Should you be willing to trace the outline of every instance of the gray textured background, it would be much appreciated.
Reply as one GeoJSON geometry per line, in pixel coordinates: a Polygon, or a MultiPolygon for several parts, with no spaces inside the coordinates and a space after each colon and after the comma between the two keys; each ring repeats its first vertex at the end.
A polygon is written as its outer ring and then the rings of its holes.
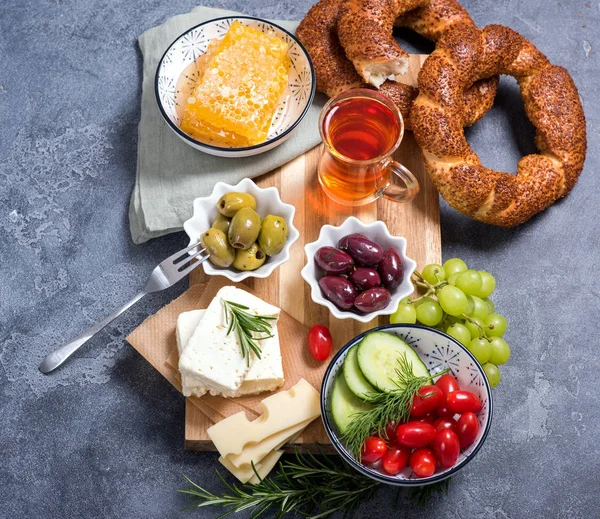
{"type": "MultiPolygon", "coordinates": [[[[138,291],[154,264],[187,242],[181,233],[135,247],[130,242],[126,215],[134,178],[141,67],[136,38],[143,31],[197,5],[193,0],[121,2],[52,0],[2,0],[0,8],[0,518],[131,517],[216,517],[215,510],[179,512],[187,501],[175,491],[183,486],[183,473],[215,489],[216,455],[183,451],[184,399],[123,341],[127,332],[182,291],[183,285],[148,298],[107,329],[61,370],[50,376],[41,376],[36,367],[46,353],[106,314],[138,291]]],[[[402,498],[397,512],[392,512],[391,492],[381,492],[378,502],[361,508],[359,517],[597,517],[600,457],[597,437],[600,424],[597,359],[599,307],[598,178],[600,5],[597,1],[539,0],[464,0],[477,24],[504,23],[528,36],[554,62],[569,67],[582,96],[588,122],[589,152],[584,172],[572,195],[517,230],[502,230],[476,224],[443,206],[442,214],[444,257],[462,256],[475,267],[492,271],[498,279],[497,307],[508,317],[513,359],[502,370],[504,381],[496,391],[493,430],[479,456],[454,480],[448,497],[434,499],[427,508],[408,507],[402,498]]],[[[519,157],[533,150],[531,126],[525,118],[515,82],[504,80],[494,110],[467,134],[487,165],[512,172],[519,157]]],[[[304,15],[312,0],[259,1],[225,0],[205,4],[235,9],[261,17],[298,19],[304,15]]],[[[412,37],[408,50],[429,51],[429,44],[412,37]]]]}

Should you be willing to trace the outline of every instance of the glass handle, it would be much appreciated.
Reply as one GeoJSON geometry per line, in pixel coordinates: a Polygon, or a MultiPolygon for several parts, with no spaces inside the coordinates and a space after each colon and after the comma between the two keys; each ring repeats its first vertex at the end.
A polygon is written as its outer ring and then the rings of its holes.
{"type": "Polygon", "coordinates": [[[393,161],[388,164],[387,169],[391,174],[390,182],[388,186],[384,189],[382,193],[385,198],[398,202],[408,202],[414,199],[417,195],[419,191],[419,183],[413,174],[404,166],[397,162],[393,161]]]}

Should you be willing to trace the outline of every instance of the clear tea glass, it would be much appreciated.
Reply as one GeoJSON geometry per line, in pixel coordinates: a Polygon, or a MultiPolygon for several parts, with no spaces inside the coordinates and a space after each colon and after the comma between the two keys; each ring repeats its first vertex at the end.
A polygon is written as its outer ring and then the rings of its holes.
{"type": "Polygon", "coordinates": [[[392,159],[392,155],[400,145],[404,132],[404,123],[401,113],[391,100],[376,91],[367,89],[353,89],[341,93],[329,100],[322,110],[319,120],[319,127],[324,146],[318,169],[319,182],[327,195],[339,204],[350,206],[361,206],[372,202],[383,196],[397,202],[406,202],[412,200],[418,194],[419,186],[417,179],[406,167],[392,159]]]}

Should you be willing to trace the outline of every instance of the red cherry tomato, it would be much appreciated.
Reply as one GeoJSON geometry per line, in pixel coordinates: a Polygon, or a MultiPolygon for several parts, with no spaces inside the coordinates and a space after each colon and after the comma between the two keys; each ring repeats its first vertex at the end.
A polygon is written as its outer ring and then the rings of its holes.
{"type": "Polygon", "coordinates": [[[447,395],[447,405],[449,409],[455,413],[461,414],[467,412],[477,413],[482,409],[482,405],[478,397],[469,391],[463,390],[457,390],[447,395]]]}
{"type": "Polygon", "coordinates": [[[432,450],[428,448],[421,448],[414,451],[411,456],[409,464],[415,474],[420,477],[428,477],[434,474],[437,463],[435,456],[432,450]]]}
{"type": "Polygon", "coordinates": [[[396,430],[397,442],[401,445],[412,448],[417,448],[424,447],[432,443],[435,437],[435,429],[430,423],[417,422],[413,421],[398,426],[396,430]]]}
{"type": "Polygon", "coordinates": [[[464,449],[471,445],[475,441],[480,427],[479,422],[476,416],[473,412],[466,412],[460,417],[456,425],[456,430],[460,443],[460,447],[464,449]]]}
{"type": "Polygon", "coordinates": [[[434,411],[421,417],[417,417],[411,416],[410,419],[412,421],[416,421],[426,423],[433,424],[437,417],[434,411]]]}
{"type": "Polygon", "coordinates": [[[443,392],[444,396],[454,391],[461,390],[458,382],[452,375],[446,374],[438,379],[435,384],[439,389],[443,392]]]}
{"type": "Polygon", "coordinates": [[[447,418],[443,417],[438,419],[432,424],[436,429],[436,433],[444,429],[448,429],[452,430],[456,433],[456,421],[452,418],[447,418]]]}
{"type": "Polygon", "coordinates": [[[433,445],[436,457],[440,465],[445,468],[449,468],[455,465],[460,452],[460,445],[459,438],[455,432],[450,429],[443,429],[436,434],[433,445]]]}
{"type": "Polygon", "coordinates": [[[402,471],[403,468],[407,466],[411,453],[411,449],[400,445],[391,445],[382,458],[382,469],[388,474],[395,475],[402,471]]]}
{"type": "Polygon", "coordinates": [[[392,442],[396,441],[396,432],[397,422],[395,421],[391,421],[385,426],[386,437],[388,441],[392,442]]]}
{"type": "Polygon", "coordinates": [[[366,439],[361,451],[361,461],[365,463],[374,463],[381,459],[387,450],[386,442],[382,439],[375,436],[373,436],[366,439]]]}
{"type": "Polygon", "coordinates": [[[449,409],[448,405],[446,404],[437,409],[436,411],[436,415],[440,418],[452,418],[456,413],[449,409]]]}
{"type": "Polygon", "coordinates": [[[433,385],[427,385],[420,388],[414,396],[411,409],[411,416],[420,417],[427,415],[445,403],[444,395],[441,389],[433,385]]]}
{"type": "Polygon", "coordinates": [[[331,334],[328,328],[323,325],[314,325],[310,330],[308,336],[308,347],[311,355],[316,361],[321,362],[327,359],[331,353],[333,342],[331,334]]]}

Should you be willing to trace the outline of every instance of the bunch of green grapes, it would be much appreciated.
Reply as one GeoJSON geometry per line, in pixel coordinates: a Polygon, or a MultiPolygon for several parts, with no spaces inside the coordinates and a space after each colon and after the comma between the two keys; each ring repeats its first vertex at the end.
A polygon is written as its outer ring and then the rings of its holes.
{"type": "Polygon", "coordinates": [[[436,264],[427,264],[421,273],[414,271],[413,282],[421,289],[425,290],[425,294],[417,298],[406,298],[401,301],[395,313],[390,316],[390,323],[395,324],[403,323],[410,324],[419,323],[442,330],[460,342],[473,354],[483,367],[491,387],[497,386],[502,378],[498,366],[507,362],[510,357],[510,346],[502,339],[507,327],[507,322],[504,316],[495,311],[494,303],[489,298],[495,290],[496,279],[488,272],[469,269],[464,261],[458,258],[451,258],[442,265],[436,264]]]}

